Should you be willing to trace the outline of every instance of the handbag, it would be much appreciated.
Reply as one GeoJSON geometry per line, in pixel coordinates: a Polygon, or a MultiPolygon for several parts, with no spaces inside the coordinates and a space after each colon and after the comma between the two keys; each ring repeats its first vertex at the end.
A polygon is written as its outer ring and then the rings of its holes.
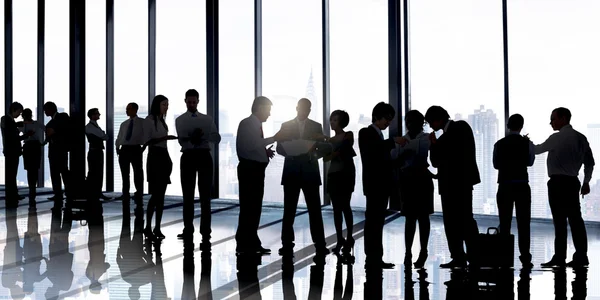
{"type": "Polygon", "coordinates": [[[477,239],[478,247],[477,260],[480,266],[480,267],[495,268],[512,268],[514,265],[514,235],[510,234],[500,234],[498,228],[494,227],[489,227],[486,233],[479,233],[477,239]]]}

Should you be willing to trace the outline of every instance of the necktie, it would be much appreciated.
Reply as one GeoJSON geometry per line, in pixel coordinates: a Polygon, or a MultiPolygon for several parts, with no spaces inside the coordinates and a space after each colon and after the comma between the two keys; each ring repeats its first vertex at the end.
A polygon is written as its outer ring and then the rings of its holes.
{"type": "Polygon", "coordinates": [[[379,131],[379,135],[382,140],[384,140],[384,137],[381,131],[379,131]]]}
{"type": "Polygon", "coordinates": [[[133,131],[134,120],[132,119],[131,119],[129,124],[126,136],[126,141],[129,141],[131,139],[133,131]]]}

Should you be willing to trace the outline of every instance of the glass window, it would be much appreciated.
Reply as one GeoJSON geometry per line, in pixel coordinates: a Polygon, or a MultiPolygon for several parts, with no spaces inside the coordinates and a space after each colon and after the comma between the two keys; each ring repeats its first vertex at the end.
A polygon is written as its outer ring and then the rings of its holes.
{"type": "MultiPolygon", "coordinates": [[[[330,108],[332,112],[338,109],[347,111],[350,116],[350,123],[345,130],[353,132],[355,137],[354,149],[359,155],[358,141],[358,130],[371,124],[371,115],[373,107],[380,102],[388,102],[389,89],[388,74],[388,0],[372,0],[368,1],[354,0],[331,0],[330,5],[330,69],[331,103],[330,108]]],[[[360,155],[354,158],[357,173],[355,189],[351,205],[365,207],[365,198],[362,187],[362,165],[360,155]]]]}
{"type": "MultiPolygon", "coordinates": [[[[510,87],[510,113],[521,113],[525,119],[525,127],[523,133],[528,134],[532,141],[537,144],[541,143],[554,132],[549,124],[552,110],[558,107],[565,107],[571,110],[573,128],[587,136],[597,162],[600,157],[600,123],[597,116],[600,88],[597,83],[600,79],[598,71],[600,67],[600,41],[591,37],[595,36],[600,25],[600,21],[597,17],[600,5],[597,1],[589,0],[539,2],[535,1],[512,1],[508,1],[508,20],[510,87]],[[560,24],[555,21],[561,19],[560,24]]],[[[537,156],[533,167],[529,169],[530,182],[532,189],[532,217],[551,218],[547,195],[547,183],[546,154],[537,156]]],[[[581,199],[581,208],[585,220],[600,221],[600,187],[598,177],[594,176],[591,182],[591,194],[581,199]]]]}
{"type": "MultiPolygon", "coordinates": [[[[312,101],[312,110],[309,118],[322,124],[322,38],[321,1],[317,0],[293,1],[263,0],[263,38],[263,95],[271,99],[273,106],[271,116],[263,125],[265,136],[271,136],[279,130],[283,122],[296,118],[296,106],[299,99],[305,97],[312,101]]],[[[283,167],[284,157],[277,154],[271,161],[266,171],[264,200],[272,202],[282,202],[283,190],[280,184],[283,167]]],[[[318,160],[321,167],[323,160],[318,160]]]]}
{"type": "MultiPolygon", "coordinates": [[[[30,108],[34,113],[34,119],[37,106],[37,0],[13,1],[13,101],[21,103],[26,108],[30,108]]],[[[17,184],[21,186],[27,186],[27,174],[23,167],[23,161],[21,157],[17,179],[17,184]]],[[[68,78],[66,83],[68,86],[68,78]]]]}
{"type": "Polygon", "coordinates": [[[243,0],[228,0],[219,2],[219,59],[219,87],[219,130],[222,137],[219,147],[219,198],[238,199],[237,167],[238,161],[236,151],[236,135],[239,123],[243,119],[249,116],[251,112],[251,105],[254,99],[254,2],[243,0]]]}
{"type": "MultiPolygon", "coordinates": [[[[148,1],[140,0],[130,0],[128,1],[115,1],[114,8],[114,123],[115,137],[118,133],[121,123],[127,120],[125,109],[128,103],[135,102],[139,105],[138,116],[144,119],[148,113],[148,1]]],[[[115,191],[120,192],[122,188],[122,178],[117,156],[115,152],[114,157],[114,185],[115,191]]],[[[130,171],[130,193],[136,192],[133,180],[133,171],[130,171]]],[[[147,182],[144,182],[144,189],[147,193],[147,182]]],[[[144,167],[145,163],[146,151],[144,157],[144,167]]]]}
{"type": "MultiPolygon", "coordinates": [[[[106,109],[106,5],[105,1],[91,0],[86,0],[86,97],[86,109],[97,108],[99,109],[101,116],[97,123],[103,130],[107,131],[106,120],[107,113],[106,109]]],[[[103,180],[103,190],[105,190],[107,180],[103,180]]],[[[104,169],[104,179],[106,179],[106,166],[104,169]]],[[[86,142],[86,152],[89,145],[86,142]]],[[[86,117],[86,124],[90,121],[86,117]]],[[[86,168],[87,166],[87,158],[86,160],[86,168]]]]}
{"type": "MultiPolygon", "coordinates": [[[[185,98],[185,92],[189,89],[196,89],[200,95],[200,102],[197,109],[202,113],[206,113],[206,47],[205,12],[206,6],[203,1],[187,0],[158,0],[157,4],[156,81],[156,93],[165,95],[169,100],[169,111],[166,117],[166,121],[169,127],[170,134],[176,134],[175,119],[186,111],[185,98]]],[[[177,141],[168,141],[168,148],[173,164],[171,179],[173,183],[168,186],[166,194],[182,196],[180,181],[180,167],[181,147],[177,141]]]]}
{"type": "MultiPolygon", "coordinates": [[[[476,144],[477,161],[482,181],[474,189],[473,212],[481,214],[497,214],[496,198],[497,182],[497,173],[492,164],[493,145],[504,132],[503,64],[502,39],[502,7],[496,3],[473,0],[447,1],[440,0],[411,1],[410,13],[411,103],[413,109],[417,109],[424,114],[430,105],[440,105],[448,111],[453,120],[466,120],[473,128],[476,144]]],[[[436,185],[435,209],[441,211],[441,205],[436,185]]]]}
{"type": "MultiPolygon", "coordinates": [[[[4,5],[0,5],[0,40],[4,41],[4,5]]],[[[5,170],[4,172],[5,162],[4,157],[2,154],[0,157],[0,185],[3,185],[5,182],[5,170]]],[[[4,72],[0,72],[0,95],[4,98],[5,89],[4,84],[5,76],[4,72]]],[[[4,62],[4,46],[0,46],[0,70],[4,70],[5,65],[4,62]]],[[[0,116],[4,116],[4,105],[0,105],[0,116]]],[[[2,137],[0,133],[0,147],[3,147],[2,141],[2,137]]]]}
{"type": "MultiPolygon", "coordinates": [[[[70,113],[69,99],[70,95],[69,84],[69,54],[70,50],[69,29],[69,0],[58,0],[52,2],[52,5],[46,5],[45,12],[45,75],[44,80],[45,98],[45,102],[52,101],[57,105],[59,112],[63,112],[70,113]]],[[[49,162],[45,157],[45,171],[44,186],[51,187],[49,162]]],[[[49,117],[44,117],[45,123],[51,120],[49,117]]],[[[48,153],[48,148],[46,145],[44,153],[48,153]]],[[[26,8],[30,10],[37,6],[30,7],[26,8]]]]}

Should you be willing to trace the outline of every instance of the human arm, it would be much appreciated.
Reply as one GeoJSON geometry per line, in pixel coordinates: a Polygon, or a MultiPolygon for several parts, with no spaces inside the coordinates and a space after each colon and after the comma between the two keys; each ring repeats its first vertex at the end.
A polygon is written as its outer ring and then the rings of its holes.
{"type": "Polygon", "coordinates": [[[587,140],[586,140],[584,144],[584,155],[583,159],[584,171],[584,178],[583,182],[587,184],[591,181],[593,171],[595,164],[595,160],[594,160],[592,151],[587,140]]]}
{"type": "Polygon", "coordinates": [[[211,121],[210,134],[209,133],[208,141],[213,143],[216,144],[220,143],[221,139],[221,136],[215,123],[212,119],[211,121]]]}
{"type": "Polygon", "coordinates": [[[534,146],[534,151],[536,155],[544,153],[556,147],[557,143],[560,143],[559,136],[558,138],[558,133],[556,133],[549,136],[547,140],[541,144],[537,145],[534,146]]]}
{"type": "Polygon", "coordinates": [[[238,145],[242,148],[248,151],[253,151],[261,149],[265,149],[269,145],[273,144],[275,141],[275,137],[265,138],[261,138],[260,128],[258,128],[249,122],[245,120],[239,123],[237,134],[238,145]]]}
{"type": "Polygon", "coordinates": [[[533,166],[533,165],[535,161],[535,145],[529,139],[528,143],[529,151],[529,157],[528,166],[533,166]]]}
{"type": "Polygon", "coordinates": [[[497,144],[494,144],[493,152],[493,156],[492,161],[493,159],[493,165],[494,169],[498,170],[499,164],[497,154],[497,144]]]}
{"type": "Polygon", "coordinates": [[[123,122],[120,126],[115,142],[115,146],[117,155],[119,154],[121,146],[123,142],[124,138],[124,133],[123,126],[125,122],[123,122]]]}

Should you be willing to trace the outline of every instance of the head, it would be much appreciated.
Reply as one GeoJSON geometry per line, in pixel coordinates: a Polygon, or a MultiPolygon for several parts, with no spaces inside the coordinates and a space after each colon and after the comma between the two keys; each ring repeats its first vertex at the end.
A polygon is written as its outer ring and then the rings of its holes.
{"type": "Polygon", "coordinates": [[[571,117],[571,113],[569,109],[563,107],[559,107],[559,108],[554,109],[551,115],[551,120],[550,124],[555,131],[562,129],[565,126],[570,124],[571,117]]]}
{"type": "Polygon", "coordinates": [[[136,116],[137,116],[138,111],[139,107],[137,103],[131,102],[126,107],[126,113],[128,117],[132,118],[136,116]]]}
{"type": "Polygon", "coordinates": [[[510,116],[508,120],[507,127],[510,131],[519,132],[523,129],[524,123],[524,119],[522,115],[518,114],[514,114],[510,116]]]}
{"type": "Polygon", "coordinates": [[[273,104],[269,98],[262,96],[260,96],[256,98],[255,99],[252,105],[252,114],[256,116],[261,122],[265,122],[268,118],[270,115],[271,109],[273,104]]]}
{"type": "Polygon", "coordinates": [[[99,120],[100,118],[100,114],[98,108],[93,108],[89,110],[88,111],[87,115],[90,120],[95,121],[99,120]]]}
{"type": "Polygon", "coordinates": [[[33,114],[31,109],[27,108],[28,109],[24,109],[22,113],[22,116],[25,121],[32,121],[33,119],[33,114]]]}
{"type": "Polygon", "coordinates": [[[445,109],[440,106],[431,106],[427,111],[425,115],[425,120],[434,131],[439,131],[437,130],[443,129],[447,122],[449,121],[450,117],[448,113],[445,109]]]}
{"type": "Polygon", "coordinates": [[[384,102],[380,102],[373,108],[372,115],[372,122],[375,126],[381,130],[384,130],[388,128],[391,122],[395,116],[395,109],[389,104],[384,102]]]}
{"type": "Polygon", "coordinates": [[[196,112],[199,101],[199,95],[198,91],[194,89],[189,89],[185,94],[185,100],[186,106],[188,111],[192,112],[196,112]]]}
{"type": "Polygon", "coordinates": [[[411,110],[406,113],[405,118],[405,123],[407,131],[412,132],[419,132],[423,131],[423,127],[425,123],[425,118],[422,113],[421,113],[417,110],[411,110]]]}
{"type": "Polygon", "coordinates": [[[296,109],[297,113],[297,116],[298,120],[303,121],[307,119],[311,111],[311,105],[312,105],[310,100],[306,98],[303,98],[298,101],[296,109]]]}
{"type": "Polygon", "coordinates": [[[151,107],[150,114],[156,117],[164,117],[166,114],[168,110],[168,98],[163,95],[156,95],[153,99],[151,107]]]}
{"type": "Polygon", "coordinates": [[[50,117],[55,116],[53,115],[57,113],[57,107],[55,103],[53,102],[46,102],[43,107],[44,112],[46,116],[50,117]]]}
{"type": "Polygon", "coordinates": [[[330,118],[330,123],[331,129],[335,131],[338,130],[343,130],[349,123],[349,115],[346,111],[340,110],[336,110],[331,113],[330,118]]]}
{"type": "Polygon", "coordinates": [[[18,102],[12,102],[9,108],[10,115],[14,118],[18,118],[21,114],[23,111],[23,106],[18,102]]]}

